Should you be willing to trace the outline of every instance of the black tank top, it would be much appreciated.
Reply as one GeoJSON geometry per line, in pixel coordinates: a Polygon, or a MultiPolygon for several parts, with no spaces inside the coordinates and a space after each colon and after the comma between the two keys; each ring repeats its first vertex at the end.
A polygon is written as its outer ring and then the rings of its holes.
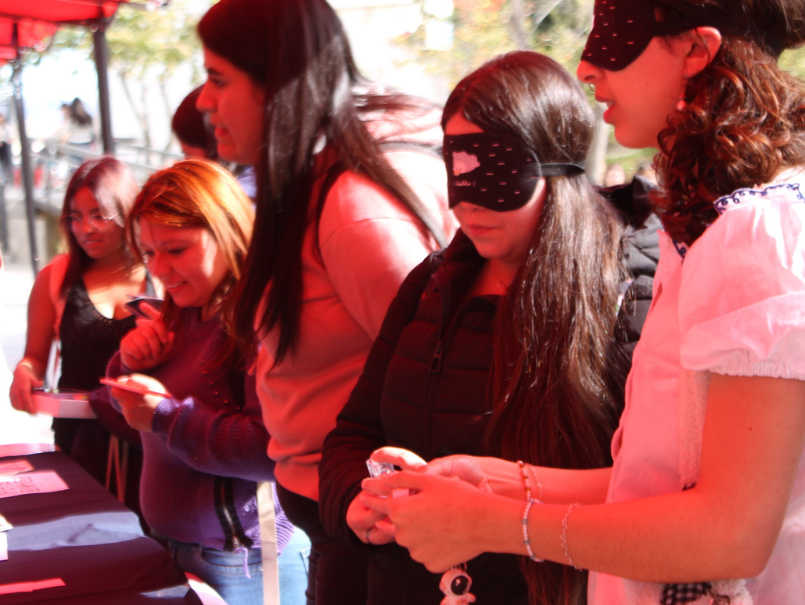
{"type": "Polygon", "coordinates": [[[77,279],[68,292],[61,321],[59,337],[61,345],[61,376],[58,387],[92,391],[99,387],[99,378],[105,375],[107,365],[113,355],[119,348],[121,339],[137,325],[134,316],[118,319],[111,319],[102,315],[90,300],[83,279],[77,279]]]}
{"type": "MultiPolygon", "coordinates": [[[[100,387],[99,378],[105,375],[108,363],[119,348],[121,339],[137,325],[134,315],[121,319],[111,319],[102,315],[90,300],[83,279],[79,278],[68,291],[59,330],[59,338],[61,346],[61,376],[58,387],[90,391],[100,387]]],[[[98,420],[84,419],[53,418],[54,442],[100,483],[104,484],[110,434],[98,420]]],[[[133,446],[130,450],[126,494],[126,505],[139,513],[139,479],[142,462],[142,452],[133,446]]],[[[154,289],[151,280],[147,275],[146,294],[153,297],[154,289]]]]}

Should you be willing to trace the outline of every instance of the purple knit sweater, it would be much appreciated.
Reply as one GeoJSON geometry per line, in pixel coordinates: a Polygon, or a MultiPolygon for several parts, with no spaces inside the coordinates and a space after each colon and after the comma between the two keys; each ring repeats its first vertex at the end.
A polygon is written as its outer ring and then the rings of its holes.
{"type": "MultiPolygon", "coordinates": [[[[241,372],[216,372],[211,366],[223,342],[223,330],[218,317],[202,322],[198,308],[182,309],[173,327],[176,344],[165,362],[146,373],[160,381],[174,397],[162,399],[155,412],[151,433],[141,432],[144,457],[140,494],[142,512],[149,525],[158,533],[175,540],[228,550],[245,546],[260,547],[260,536],[255,491],[257,481],[274,481],[274,463],[267,456],[268,435],[262,420],[261,408],[255,392],[255,377],[241,372]]],[[[282,511],[275,496],[278,548],[280,552],[292,535],[293,527],[282,511]]],[[[132,372],[120,363],[119,353],[111,360],[107,374],[114,377],[132,372]]]]}

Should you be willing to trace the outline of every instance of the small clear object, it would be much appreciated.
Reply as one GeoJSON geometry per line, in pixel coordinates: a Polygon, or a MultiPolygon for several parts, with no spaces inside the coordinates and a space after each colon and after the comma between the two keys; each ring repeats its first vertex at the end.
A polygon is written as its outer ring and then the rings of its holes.
{"type": "Polygon", "coordinates": [[[374,478],[378,477],[385,474],[391,474],[396,472],[394,468],[393,464],[386,462],[377,462],[373,460],[369,459],[366,463],[370,476],[374,478]]]}

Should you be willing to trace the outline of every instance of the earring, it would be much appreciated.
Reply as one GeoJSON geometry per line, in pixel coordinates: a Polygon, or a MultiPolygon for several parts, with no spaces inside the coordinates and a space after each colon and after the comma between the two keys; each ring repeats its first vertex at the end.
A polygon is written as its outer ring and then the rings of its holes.
{"type": "Polygon", "coordinates": [[[686,80],[679,97],[678,101],[676,105],[676,111],[680,112],[684,111],[687,107],[687,103],[685,98],[685,94],[687,85],[687,80],[686,80]]]}

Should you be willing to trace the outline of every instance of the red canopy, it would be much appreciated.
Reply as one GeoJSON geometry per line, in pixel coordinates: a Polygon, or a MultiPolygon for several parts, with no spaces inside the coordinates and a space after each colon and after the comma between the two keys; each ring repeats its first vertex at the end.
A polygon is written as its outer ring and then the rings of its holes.
{"type": "Polygon", "coordinates": [[[54,34],[60,24],[85,25],[98,21],[98,19],[112,17],[121,3],[129,0],[0,0],[0,61],[13,59],[16,53],[13,37],[13,24],[18,23],[19,46],[25,48],[41,49],[46,46],[48,38],[54,34]]]}

